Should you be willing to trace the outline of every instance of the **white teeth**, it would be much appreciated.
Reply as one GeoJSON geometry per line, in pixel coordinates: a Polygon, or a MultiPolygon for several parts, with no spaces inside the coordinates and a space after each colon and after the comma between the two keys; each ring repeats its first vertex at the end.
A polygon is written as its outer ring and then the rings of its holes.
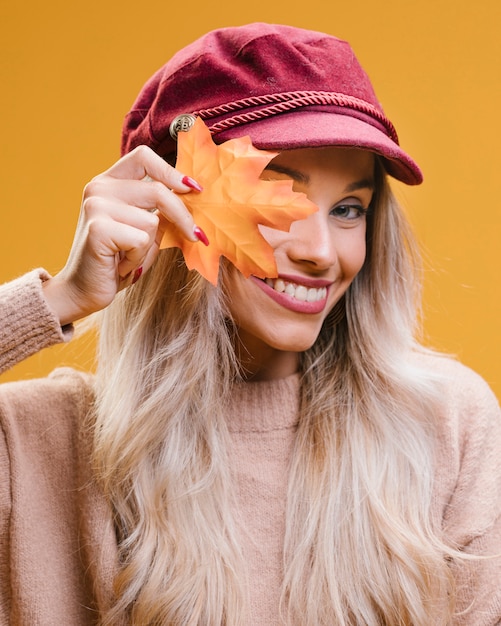
{"type": "Polygon", "coordinates": [[[307,299],[308,294],[308,290],[306,287],[302,286],[298,286],[295,290],[294,296],[297,300],[302,301],[306,301],[307,299]]]}
{"type": "Polygon", "coordinates": [[[279,279],[278,278],[275,282],[274,286],[273,284],[273,280],[271,280],[272,284],[271,286],[278,292],[284,292],[285,290],[285,283],[283,280],[279,279]]]}
{"type": "Polygon", "coordinates": [[[276,279],[266,278],[265,283],[279,293],[284,293],[300,301],[315,302],[326,298],[327,292],[327,287],[315,288],[308,288],[303,285],[298,285],[293,283],[287,282],[282,279],[276,279]]]}
{"type": "Polygon", "coordinates": [[[314,302],[318,300],[318,292],[319,290],[312,288],[310,288],[309,290],[308,288],[306,300],[309,302],[314,302]]]}

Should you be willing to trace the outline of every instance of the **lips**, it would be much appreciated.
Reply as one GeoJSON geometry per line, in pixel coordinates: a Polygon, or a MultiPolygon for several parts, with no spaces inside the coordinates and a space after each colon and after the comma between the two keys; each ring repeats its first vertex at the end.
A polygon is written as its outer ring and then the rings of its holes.
{"type": "Polygon", "coordinates": [[[324,309],[327,303],[327,298],[330,282],[324,280],[302,279],[284,276],[274,279],[268,278],[264,280],[251,276],[251,280],[274,301],[283,307],[294,312],[309,314],[321,313],[324,309]]]}

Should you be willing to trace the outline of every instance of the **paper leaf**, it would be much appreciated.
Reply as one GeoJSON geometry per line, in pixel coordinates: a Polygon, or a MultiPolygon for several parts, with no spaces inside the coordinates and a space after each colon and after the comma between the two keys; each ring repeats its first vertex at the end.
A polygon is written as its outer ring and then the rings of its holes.
{"type": "Polygon", "coordinates": [[[197,270],[208,280],[216,286],[220,257],[224,256],[232,262],[244,276],[254,275],[261,278],[278,276],[273,250],[260,233],[258,224],[285,231],[289,230],[292,222],[305,218],[318,209],[303,193],[292,192],[292,180],[269,181],[261,180],[260,176],[268,163],[275,157],[276,153],[259,150],[253,147],[249,137],[233,139],[219,145],[214,144],[210,132],[201,119],[197,118],[189,132],[179,132],[176,168],[184,174],[192,177],[204,187],[202,192],[195,191],[179,195],[193,216],[195,224],[202,228],[210,242],[209,246],[187,241],[176,227],[168,228],[164,234],[160,247],[181,247],[188,268],[197,270]]]}

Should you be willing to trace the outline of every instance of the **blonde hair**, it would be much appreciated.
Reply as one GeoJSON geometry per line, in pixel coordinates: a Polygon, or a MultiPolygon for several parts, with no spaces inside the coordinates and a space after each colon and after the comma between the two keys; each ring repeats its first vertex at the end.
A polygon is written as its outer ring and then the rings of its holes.
{"type": "MultiPolygon", "coordinates": [[[[436,381],[416,365],[416,306],[419,296],[419,266],[412,236],[379,165],[377,190],[368,223],[366,263],[348,291],[327,320],[315,345],[301,356],[301,398],[298,433],[291,462],[284,555],[285,567],[281,607],[285,623],[297,625],[436,625],[449,623],[452,613],[453,581],[447,562],[448,551],[431,519],[434,458],[433,416],[439,402],[436,381]]],[[[105,492],[115,510],[121,567],[116,582],[117,602],[103,619],[104,624],[127,623],[238,626],[245,616],[244,566],[232,513],[233,492],[228,456],[230,441],[225,420],[225,399],[240,374],[235,352],[235,330],[228,319],[223,292],[187,270],[178,249],[161,252],[155,265],[135,286],[120,294],[102,317],[95,424],[95,465],[105,492]]]]}

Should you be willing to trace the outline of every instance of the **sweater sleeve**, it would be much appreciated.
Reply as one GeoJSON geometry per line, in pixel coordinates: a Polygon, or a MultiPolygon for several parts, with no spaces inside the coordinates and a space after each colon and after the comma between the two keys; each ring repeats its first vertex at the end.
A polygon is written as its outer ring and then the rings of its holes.
{"type": "Polygon", "coordinates": [[[49,308],[43,295],[42,283],[50,277],[44,270],[38,269],[10,282],[0,286],[0,374],[22,360],[46,347],[69,340],[73,333],[73,326],[61,327],[58,320],[49,308]]]}
{"type": "MultiPolygon", "coordinates": [[[[458,365],[453,377],[449,399],[449,419],[452,448],[456,450],[454,462],[448,466],[454,477],[454,484],[444,511],[443,526],[449,544],[466,554],[474,556],[474,559],[452,559],[452,567],[456,584],[456,616],[453,622],[454,626],[493,626],[501,624],[501,414],[498,401],[484,380],[467,368],[458,365]]],[[[444,449],[444,459],[448,456],[444,449]]]]}
{"type": "Polygon", "coordinates": [[[91,435],[87,419],[93,400],[92,377],[67,368],[54,371],[48,378],[3,383],[0,387],[0,625],[53,626],[57,624],[72,626],[89,626],[97,623],[97,597],[107,599],[112,593],[112,580],[116,559],[116,543],[111,515],[108,504],[94,480],[90,459],[91,435]]]}

